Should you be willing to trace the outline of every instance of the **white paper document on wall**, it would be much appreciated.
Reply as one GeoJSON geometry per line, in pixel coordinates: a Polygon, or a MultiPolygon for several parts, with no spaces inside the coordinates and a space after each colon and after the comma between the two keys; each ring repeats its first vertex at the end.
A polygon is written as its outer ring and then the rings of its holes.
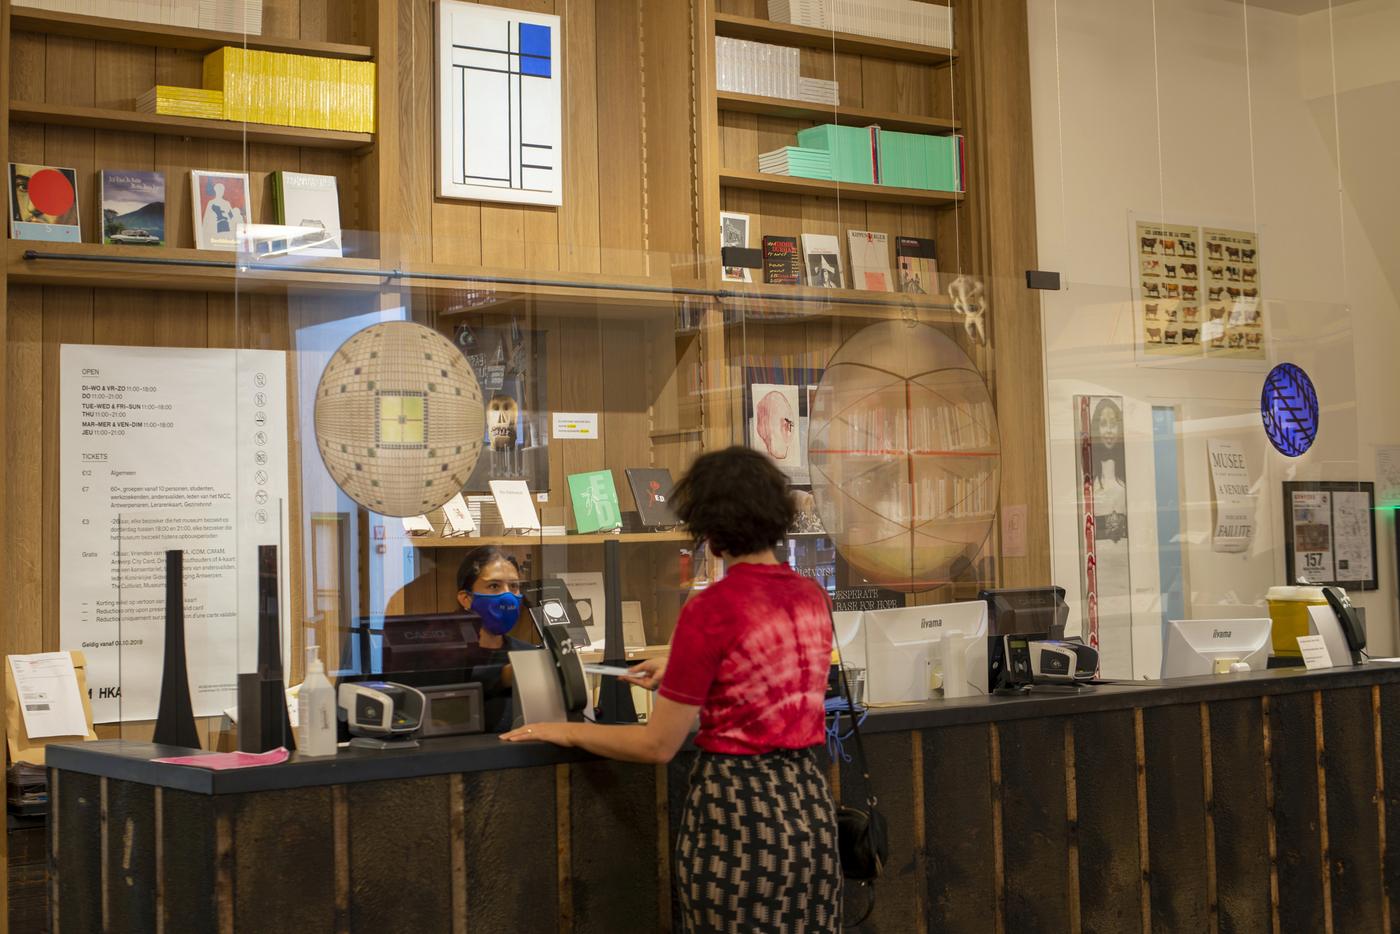
{"type": "Polygon", "coordinates": [[[23,655],[11,655],[9,659],[26,734],[31,739],[54,737],[87,736],[88,728],[72,657],[68,651],[23,655]]]}
{"type": "Polygon", "coordinates": [[[1215,552],[1234,553],[1246,551],[1251,543],[1255,529],[1255,498],[1252,493],[1247,458],[1242,444],[1237,440],[1209,439],[1207,443],[1212,482],[1215,520],[1212,534],[1213,548],[1215,552]]]}
{"type": "MultiPolygon", "coordinates": [[[[63,345],[60,351],[60,643],[65,649],[84,650],[95,723],[155,718],[161,682],[164,636],[165,550],[183,550],[186,651],[195,716],[216,716],[236,701],[236,674],[255,669],[259,545],[283,545],[288,493],[286,358],[280,351],[63,345]]],[[[286,547],[279,554],[282,608],[290,608],[286,547]]],[[[284,617],[283,659],[290,657],[284,617]]]]}
{"type": "Polygon", "coordinates": [[[1376,458],[1376,507],[1381,508],[1400,508],[1400,445],[1383,445],[1377,447],[1376,458]]]}

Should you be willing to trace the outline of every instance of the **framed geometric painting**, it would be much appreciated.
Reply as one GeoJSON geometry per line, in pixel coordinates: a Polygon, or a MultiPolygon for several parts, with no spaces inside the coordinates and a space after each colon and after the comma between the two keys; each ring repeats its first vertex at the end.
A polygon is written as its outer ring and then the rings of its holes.
{"type": "Polygon", "coordinates": [[[438,120],[438,197],[547,205],[562,204],[561,25],[559,17],[449,0],[438,2],[438,120]]]}

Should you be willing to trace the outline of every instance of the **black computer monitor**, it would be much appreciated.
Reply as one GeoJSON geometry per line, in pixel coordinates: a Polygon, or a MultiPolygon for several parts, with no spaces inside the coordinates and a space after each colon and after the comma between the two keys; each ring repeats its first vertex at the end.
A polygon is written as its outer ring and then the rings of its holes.
{"type": "Polygon", "coordinates": [[[389,616],[383,617],[381,673],[392,673],[460,668],[463,664],[468,648],[478,642],[476,630],[469,615],[459,611],[454,613],[389,616]]]}
{"type": "Polygon", "coordinates": [[[1064,589],[1057,586],[1027,588],[981,590],[977,597],[988,604],[988,637],[1023,634],[1052,639],[1062,639],[1068,615],[1064,589]]]}

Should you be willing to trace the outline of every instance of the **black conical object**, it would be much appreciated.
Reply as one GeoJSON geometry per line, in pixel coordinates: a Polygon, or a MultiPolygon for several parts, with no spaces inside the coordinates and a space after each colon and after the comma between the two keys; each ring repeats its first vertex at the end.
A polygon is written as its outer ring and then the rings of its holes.
{"type": "Polygon", "coordinates": [[[196,749],[201,748],[192,708],[185,647],[183,577],[183,551],[169,549],[166,553],[166,586],[164,658],[160,697],[153,739],[155,743],[196,749]]]}
{"type": "Polygon", "coordinates": [[[238,749],[247,752],[263,752],[283,746],[294,750],[295,741],[286,704],[284,677],[280,649],[279,587],[277,545],[258,545],[258,664],[256,672],[239,674],[238,679],[238,749]]]}

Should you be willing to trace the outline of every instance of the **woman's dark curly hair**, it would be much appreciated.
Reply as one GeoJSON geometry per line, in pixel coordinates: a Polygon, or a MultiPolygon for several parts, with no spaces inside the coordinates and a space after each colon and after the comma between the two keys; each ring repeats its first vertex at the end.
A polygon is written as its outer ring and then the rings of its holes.
{"type": "Polygon", "coordinates": [[[498,560],[503,560],[511,564],[519,572],[521,566],[515,557],[492,545],[481,545],[468,552],[459,566],[457,576],[458,592],[470,592],[476,581],[486,567],[498,560]]]}
{"type": "Polygon", "coordinates": [[[793,523],[796,511],[787,478],[765,455],[752,449],[736,446],[700,455],[676,486],[672,495],[672,505],[678,517],[692,534],[707,541],[711,551],[732,556],[748,555],[777,546],[793,523]]]}

